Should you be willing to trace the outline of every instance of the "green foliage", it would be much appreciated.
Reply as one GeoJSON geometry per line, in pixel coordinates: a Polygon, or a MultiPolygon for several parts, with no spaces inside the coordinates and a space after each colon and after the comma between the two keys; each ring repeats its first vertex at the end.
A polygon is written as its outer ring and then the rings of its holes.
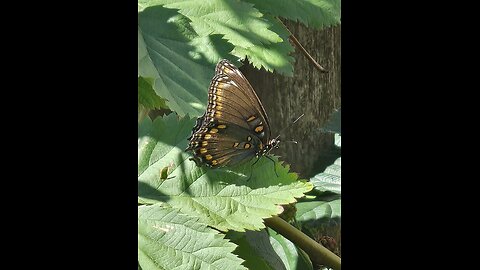
{"type": "MultiPolygon", "coordinates": [[[[337,238],[340,234],[341,214],[341,158],[338,158],[333,164],[327,167],[324,171],[311,178],[310,181],[314,186],[314,190],[308,198],[296,204],[296,211],[295,218],[297,226],[313,238],[317,240],[332,238],[330,234],[334,235],[333,239],[337,238]]],[[[330,245],[329,249],[338,255],[339,247],[335,245],[330,245]]],[[[340,147],[340,143],[336,146],[340,147]]]]}
{"type": "MultiPolygon", "coordinates": [[[[254,249],[252,247],[248,241],[246,235],[252,231],[248,231],[244,233],[239,233],[231,231],[226,234],[226,238],[231,240],[234,243],[238,245],[237,249],[233,253],[237,255],[245,261],[243,265],[244,265],[249,269],[262,270],[266,270],[283,269],[283,264],[276,254],[273,252],[268,253],[268,256],[264,256],[264,254],[261,254],[254,249]],[[274,260],[276,259],[277,264],[272,264],[272,260],[274,260]]],[[[265,249],[268,249],[269,242],[265,243],[262,238],[258,241],[266,244],[265,249]]]]}
{"type": "Polygon", "coordinates": [[[281,17],[295,21],[299,21],[307,26],[319,28],[327,26],[339,24],[340,22],[340,16],[341,0],[244,0],[254,4],[254,6],[264,13],[268,13],[272,15],[281,17]]]}
{"type": "Polygon", "coordinates": [[[222,34],[231,44],[245,48],[252,46],[280,42],[283,40],[277,34],[269,29],[271,25],[268,20],[262,18],[263,14],[249,4],[241,1],[231,0],[204,0],[200,1],[194,0],[166,0],[167,4],[164,7],[179,9],[179,12],[191,20],[191,25],[200,36],[212,34],[222,34]]]}
{"type": "Polygon", "coordinates": [[[288,55],[294,50],[288,41],[288,32],[280,22],[272,16],[265,16],[256,9],[250,4],[240,1],[231,0],[181,1],[170,0],[171,4],[165,6],[171,8],[178,8],[180,13],[189,18],[192,26],[199,35],[207,35],[213,33],[222,34],[235,48],[231,53],[242,59],[248,56],[250,62],[257,68],[263,67],[268,71],[278,70],[277,71],[290,76],[293,74],[293,58],[288,55]]]}
{"type": "Polygon", "coordinates": [[[292,270],[306,270],[313,269],[312,264],[307,255],[290,241],[271,229],[267,228],[260,231],[249,231],[241,234],[233,232],[229,232],[226,237],[239,246],[233,253],[236,254],[245,261],[244,265],[249,269],[262,270],[279,269],[292,270]]]}
{"type": "Polygon", "coordinates": [[[277,17],[281,17],[293,20],[299,20],[307,25],[321,27],[340,23],[340,1],[320,0],[273,1],[204,0],[200,1],[190,0],[138,0],[138,60],[139,76],[149,82],[156,94],[164,100],[166,104],[160,106],[152,95],[142,96],[142,103],[148,110],[153,103],[155,108],[169,108],[181,116],[200,116],[205,110],[208,86],[213,75],[216,63],[223,58],[228,59],[240,66],[239,60],[246,59],[256,68],[262,68],[271,72],[276,71],[290,77],[293,73],[294,60],[290,55],[294,50],[289,41],[289,32],[277,17]]]}
{"type": "Polygon", "coordinates": [[[167,100],[167,104],[170,109],[182,116],[188,114],[196,116],[202,115],[206,108],[208,86],[213,75],[216,62],[227,55],[234,48],[218,35],[198,36],[188,24],[188,19],[172,10],[157,6],[144,9],[138,16],[138,63],[139,75],[150,80],[157,95],[167,100]]]}
{"type": "Polygon", "coordinates": [[[267,229],[270,240],[270,242],[275,252],[282,260],[287,270],[309,270],[313,269],[312,263],[305,252],[297,247],[290,241],[286,238],[269,228],[267,229]]]}
{"type": "Polygon", "coordinates": [[[149,83],[142,77],[138,77],[138,106],[147,109],[166,109],[168,108],[165,103],[165,100],[158,96],[153,89],[150,83],[149,83]]]}
{"type": "Polygon", "coordinates": [[[335,163],[325,169],[325,171],[311,178],[310,181],[314,186],[316,196],[312,199],[308,200],[304,200],[296,204],[296,213],[295,218],[299,226],[311,235],[318,237],[318,234],[322,235],[325,233],[323,228],[328,227],[335,226],[340,223],[341,219],[341,169],[340,165],[341,158],[338,158],[335,163]]]}
{"type": "Polygon", "coordinates": [[[232,253],[236,245],[223,238],[225,236],[208,227],[204,224],[198,221],[198,218],[182,214],[176,209],[166,208],[157,204],[150,206],[140,206],[138,209],[138,252],[139,268],[148,269],[183,269],[187,270],[194,269],[233,269],[244,270],[248,269],[241,265],[242,260],[232,253]]]}
{"type": "Polygon", "coordinates": [[[329,201],[325,201],[321,200],[319,201],[305,202],[297,203],[297,212],[296,217],[297,221],[325,220],[336,218],[341,218],[341,201],[338,197],[329,201]]]}
{"type": "Polygon", "coordinates": [[[210,169],[196,166],[194,162],[188,159],[191,155],[184,151],[188,143],[187,139],[196,120],[186,118],[178,119],[173,113],[168,116],[151,121],[148,117],[139,125],[138,182],[139,202],[150,204],[160,202],[165,202],[187,214],[198,216],[202,222],[223,231],[230,230],[244,231],[245,229],[254,230],[264,228],[263,219],[275,215],[280,214],[284,209],[278,205],[291,203],[313,188],[311,184],[297,179],[297,175],[288,172],[288,166],[282,166],[274,156],[275,163],[263,157],[253,166],[255,159],[235,167],[229,168],[210,169]],[[162,176],[163,168],[170,166],[168,177],[162,176]],[[165,131],[168,126],[168,132],[165,131]]]}
{"type": "Polygon", "coordinates": [[[280,21],[272,16],[268,15],[264,16],[272,23],[271,29],[277,33],[281,37],[284,42],[273,43],[260,46],[254,46],[246,48],[239,46],[235,47],[232,53],[237,56],[243,59],[243,58],[248,57],[249,62],[255,67],[259,69],[262,67],[271,72],[275,70],[280,73],[290,76],[293,76],[293,67],[294,59],[289,54],[294,51],[292,46],[288,41],[289,33],[280,21]]]}
{"type": "Polygon", "coordinates": [[[314,184],[316,190],[322,192],[327,191],[339,194],[341,193],[341,158],[338,158],[334,163],[326,168],[325,171],[316,175],[310,179],[310,182],[314,184]]]}

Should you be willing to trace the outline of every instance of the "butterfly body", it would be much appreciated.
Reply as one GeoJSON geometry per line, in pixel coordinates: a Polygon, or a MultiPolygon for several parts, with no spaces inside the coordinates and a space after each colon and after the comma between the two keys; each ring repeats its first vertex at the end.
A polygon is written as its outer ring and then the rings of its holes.
{"type": "Polygon", "coordinates": [[[268,154],[271,149],[277,147],[280,141],[276,138],[272,139],[267,115],[258,97],[249,82],[239,70],[227,60],[222,60],[216,65],[215,74],[210,85],[208,95],[208,104],[206,112],[198,118],[190,136],[187,151],[192,151],[193,159],[198,166],[205,165],[212,168],[235,165],[249,160],[254,157],[259,157],[268,154]]]}

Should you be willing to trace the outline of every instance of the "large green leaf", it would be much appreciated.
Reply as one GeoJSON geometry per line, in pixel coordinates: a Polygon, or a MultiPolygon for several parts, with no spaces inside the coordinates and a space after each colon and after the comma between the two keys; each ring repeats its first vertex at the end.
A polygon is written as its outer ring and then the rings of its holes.
{"type": "Polygon", "coordinates": [[[167,100],[168,107],[182,116],[188,114],[195,116],[202,115],[206,108],[208,87],[213,76],[216,63],[222,58],[232,59],[229,53],[233,49],[232,45],[218,35],[198,36],[192,28],[188,19],[174,10],[158,6],[144,8],[138,15],[138,63],[139,75],[152,82],[153,88],[158,95],[167,100]]]}
{"type": "Polygon", "coordinates": [[[164,201],[185,213],[200,217],[201,221],[220,230],[232,229],[239,231],[264,229],[263,219],[281,213],[283,208],[278,205],[291,203],[312,189],[311,183],[298,180],[296,173],[289,173],[289,166],[283,166],[276,157],[272,157],[275,162],[263,157],[253,166],[255,159],[237,166],[214,169],[203,167],[197,167],[193,161],[189,160],[190,154],[184,151],[188,143],[187,139],[195,123],[194,119],[185,118],[178,120],[174,113],[164,118],[158,118],[153,122],[147,117],[139,127],[138,164],[138,189],[140,203],[153,203],[164,201]],[[162,174],[162,170],[166,167],[171,168],[166,179],[162,174]]]}
{"type": "Polygon", "coordinates": [[[234,49],[232,53],[242,59],[248,56],[248,61],[255,67],[259,69],[263,67],[268,71],[273,72],[274,70],[278,72],[289,76],[293,76],[293,68],[294,58],[290,56],[290,53],[294,51],[293,47],[288,40],[289,36],[289,32],[285,28],[278,19],[268,15],[264,17],[272,23],[272,30],[276,32],[284,41],[283,42],[273,43],[261,46],[255,46],[246,48],[239,46],[234,49]]]}
{"type": "Polygon", "coordinates": [[[315,220],[336,218],[341,216],[341,158],[338,158],[334,163],[326,168],[324,172],[318,174],[310,179],[310,181],[314,186],[315,189],[321,193],[315,198],[315,201],[297,203],[296,206],[297,210],[296,215],[296,220],[299,221],[315,220]]]}
{"type": "Polygon", "coordinates": [[[313,269],[313,265],[308,256],[304,251],[298,248],[295,244],[272,229],[268,228],[268,234],[270,238],[270,242],[272,246],[275,251],[280,257],[286,266],[287,270],[309,270],[313,269]]]}
{"type": "Polygon", "coordinates": [[[176,3],[167,5],[169,7],[179,8],[180,12],[192,20],[192,26],[200,33],[207,34],[214,33],[223,34],[226,39],[236,47],[231,53],[242,59],[248,56],[249,62],[259,69],[263,67],[268,71],[273,72],[274,70],[280,73],[291,76],[293,73],[293,63],[294,59],[289,55],[294,49],[288,41],[288,32],[280,22],[275,18],[271,16],[264,16],[249,4],[239,1],[230,0],[184,1],[179,2],[172,0],[176,3]]]}
{"type": "Polygon", "coordinates": [[[262,67],[271,72],[276,71],[283,74],[291,76],[293,73],[293,63],[294,59],[288,55],[294,50],[288,40],[289,33],[280,22],[280,21],[272,16],[264,16],[249,4],[241,1],[229,0],[184,1],[170,0],[142,0],[142,7],[147,6],[164,4],[165,7],[179,9],[179,13],[183,14],[191,20],[191,25],[200,36],[206,36],[217,33],[223,35],[235,48],[232,52],[232,54],[242,59],[248,57],[249,61],[258,69],[262,67]]]}
{"type": "MultiPolygon", "coordinates": [[[[281,260],[275,252],[270,247],[269,257],[267,258],[252,248],[247,240],[246,235],[249,231],[244,233],[240,233],[232,231],[226,232],[226,238],[238,245],[238,246],[233,253],[237,255],[244,260],[243,265],[249,269],[262,270],[272,270],[285,269],[283,264],[281,260]],[[272,261],[276,263],[272,264],[272,261]]],[[[268,249],[268,246],[265,248],[268,249]]],[[[265,241],[262,242],[265,243],[265,241]]]]}
{"type": "Polygon", "coordinates": [[[321,220],[328,220],[334,218],[341,218],[341,200],[342,199],[338,198],[330,201],[321,201],[301,202],[296,204],[297,209],[296,216],[296,220],[302,222],[302,221],[321,220]]]}
{"type": "Polygon", "coordinates": [[[341,194],[341,158],[338,158],[334,163],[326,168],[324,172],[318,174],[311,178],[310,177],[310,181],[315,187],[315,189],[322,192],[327,191],[332,192],[337,194],[341,194]]]}
{"type": "Polygon", "coordinates": [[[231,43],[236,46],[240,46],[246,48],[256,45],[269,44],[283,41],[278,34],[270,30],[271,24],[266,19],[262,18],[263,14],[256,9],[251,4],[235,0],[165,0],[165,7],[179,9],[179,12],[189,18],[192,22],[191,24],[197,33],[201,36],[213,34],[222,34],[231,43]]]}
{"type": "Polygon", "coordinates": [[[271,229],[267,228],[260,231],[247,231],[244,233],[228,232],[226,237],[238,245],[238,248],[233,252],[246,261],[242,264],[251,269],[264,269],[268,270],[272,269],[279,270],[307,270],[313,268],[310,260],[307,255],[290,241],[271,229]]]}
{"type": "Polygon", "coordinates": [[[138,207],[138,253],[139,267],[145,270],[158,269],[172,270],[209,269],[216,269],[220,270],[227,269],[238,269],[244,270],[248,269],[241,265],[242,259],[231,253],[237,246],[225,239],[223,235],[201,223],[197,218],[182,214],[177,209],[165,208],[157,204],[150,206],[142,206],[138,207]]]}
{"type": "Polygon", "coordinates": [[[341,1],[339,0],[244,0],[251,3],[262,12],[271,14],[275,16],[278,16],[295,21],[299,21],[307,26],[311,26],[319,28],[326,26],[335,25],[340,23],[341,1]]]}

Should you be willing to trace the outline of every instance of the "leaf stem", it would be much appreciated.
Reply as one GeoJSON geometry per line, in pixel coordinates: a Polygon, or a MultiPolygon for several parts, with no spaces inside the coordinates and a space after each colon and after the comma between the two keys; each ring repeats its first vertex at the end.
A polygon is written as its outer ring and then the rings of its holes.
{"type": "Polygon", "coordinates": [[[341,270],[341,258],[326,248],[322,245],[318,243],[296,228],[282,219],[276,216],[264,220],[265,224],[269,227],[282,235],[291,241],[296,245],[307,253],[312,261],[316,264],[321,264],[326,265],[336,270],[341,270]]]}

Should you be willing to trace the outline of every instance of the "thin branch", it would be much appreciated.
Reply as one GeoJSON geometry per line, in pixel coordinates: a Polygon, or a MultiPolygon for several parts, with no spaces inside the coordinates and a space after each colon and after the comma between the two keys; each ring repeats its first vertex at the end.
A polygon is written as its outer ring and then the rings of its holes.
{"type": "Polygon", "coordinates": [[[266,225],[291,241],[300,248],[308,254],[310,258],[315,264],[319,264],[326,265],[336,270],[341,270],[341,259],[335,254],[326,248],[309,237],[299,230],[288,223],[282,219],[275,216],[264,220],[266,225]]]}
{"type": "Polygon", "coordinates": [[[285,28],[289,33],[290,34],[289,38],[290,42],[292,42],[307,58],[319,71],[324,73],[328,73],[328,71],[324,68],[311,56],[297,39],[291,32],[283,23],[280,19],[277,18],[278,22],[279,20],[285,28]]]}
{"type": "Polygon", "coordinates": [[[300,49],[300,50],[320,72],[327,73],[329,72],[319,64],[316,61],[304,48],[299,42],[293,34],[292,33],[289,37],[289,40],[295,44],[293,45],[297,45],[295,46],[300,49]]]}

